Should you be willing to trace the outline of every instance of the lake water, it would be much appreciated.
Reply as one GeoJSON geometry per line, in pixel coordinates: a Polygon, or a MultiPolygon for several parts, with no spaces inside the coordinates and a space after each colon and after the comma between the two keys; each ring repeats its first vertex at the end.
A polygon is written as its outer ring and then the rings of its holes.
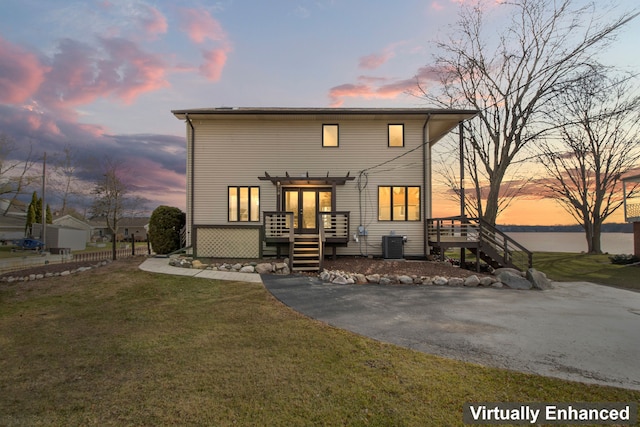
{"type": "MultiPolygon", "coordinates": [[[[584,233],[574,232],[509,232],[507,234],[528,249],[532,251],[563,252],[582,252],[587,250],[586,238],[584,233]]],[[[612,254],[633,254],[633,233],[602,233],[601,242],[603,251],[612,254]]]]}

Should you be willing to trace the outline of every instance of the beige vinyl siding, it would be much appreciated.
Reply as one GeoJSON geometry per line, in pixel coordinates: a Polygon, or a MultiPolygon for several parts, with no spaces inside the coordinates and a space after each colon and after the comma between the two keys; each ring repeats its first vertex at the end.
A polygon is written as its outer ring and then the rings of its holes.
{"type": "Polygon", "coordinates": [[[362,197],[360,203],[358,195],[358,172],[389,160],[421,145],[424,125],[426,117],[415,116],[404,119],[398,117],[350,116],[331,115],[324,117],[297,116],[259,117],[216,116],[205,120],[193,120],[196,129],[195,166],[196,173],[194,221],[195,225],[217,225],[228,224],[227,186],[260,186],[260,220],[264,211],[276,210],[276,186],[269,181],[257,180],[267,172],[272,176],[284,176],[287,171],[293,178],[308,174],[312,177],[345,176],[348,172],[356,179],[336,188],[337,211],[351,211],[351,237],[356,233],[361,222],[368,229],[368,238],[360,238],[360,244],[350,240],[348,248],[339,248],[339,254],[361,254],[381,255],[381,237],[393,231],[399,235],[407,235],[409,240],[405,246],[405,255],[423,255],[423,221],[400,222],[378,221],[378,186],[419,186],[421,190],[422,210],[431,191],[423,183],[423,149],[419,148],[408,155],[367,172],[361,177],[362,197]],[[405,148],[388,147],[388,123],[404,123],[405,148]],[[322,147],[322,123],[339,124],[339,147],[322,147]]]}

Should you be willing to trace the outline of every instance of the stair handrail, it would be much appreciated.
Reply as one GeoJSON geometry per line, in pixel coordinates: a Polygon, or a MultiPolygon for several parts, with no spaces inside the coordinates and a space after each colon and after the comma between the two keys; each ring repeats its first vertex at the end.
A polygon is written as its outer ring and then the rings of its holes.
{"type": "Polygon", "coordinates": [[[285,212],[285,217],[289,217],[289,221],[290,226],[288,232],[289,230],[289,258],[288,256],[289,262],[289,267],[290,271],[293,271],[293,259],[295,240],[294,216],[293,212],[285,212]]]}
{"type": "Polygon", "coordinates": [[[504,255],[505,261],[509,261],[509,257],[511,253],[510,246],[514,246],[527,256],[528,269],[533,267],[533,253],[518,242],[482,218],[473,218],[478,221],[480,229],[480,243],[487,242],[496,249],[500,249],[504,251],[504,255]],[[499,248],[498,242],[493,239],[487,239],[488,235],[484,230],[488,230],[488,232],[499,235],[504,240],[504,247],[499,248]]]}
{"type": "Polygon", "coordinates": [[[324,254],[324,248],[326,240],[324,224],[322,220],[324,216],[319,212],[317,222],[318,220],[319,237],[318,241],[319,263],[319,269],[321,272],[323,268],[324,254]]]}

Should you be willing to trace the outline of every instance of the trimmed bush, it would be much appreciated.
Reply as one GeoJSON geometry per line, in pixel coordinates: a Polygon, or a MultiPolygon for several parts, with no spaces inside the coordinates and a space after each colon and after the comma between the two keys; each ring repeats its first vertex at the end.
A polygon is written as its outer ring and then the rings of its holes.
{"type": "Polygon", "coordinates": [[[613,255],[609,257],[610,260],[612,264],[625,265],[640,262],[640,259],[634,255],[628,254],[621,254],[617,255],[613,255]]]}
{"type": "Polygon", "coordinates": [[[180,231],[186,222],[186,214],[179,209],[174,207],[164,206],[160,206],[152,212],[149,224],[149,239],[153,249],[158,254],[167,254],[180,249],[180,231]]]}

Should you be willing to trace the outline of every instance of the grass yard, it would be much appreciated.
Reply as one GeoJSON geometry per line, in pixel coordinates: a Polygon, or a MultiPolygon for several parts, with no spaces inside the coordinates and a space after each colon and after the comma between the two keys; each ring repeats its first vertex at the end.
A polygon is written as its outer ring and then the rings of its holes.
{"type": "Polygon", "coordinates": [[[569,253],[538,252],[534,254],[534,267],[544,272],[552,279],[558,281],[586,281],[630,289],[640,290],[640,266],[627,266],[611,264],[608,255],[596,255],[569,253]]]}
{"type": "Polygon", "coordinates": [[[139,271],[139,259],[119,261],[101,268],[63,278],[0,285],[0,425],[168,425],[172,424],[283,426],[333,425],[462,426],[462,407],[464,402],[562,402],[639,401],[640,392],[578,383],[512,372],[449,360],[382,343],[327,326],[297,314],[274,299],[262,285],[160,275],[139,271]]]}

